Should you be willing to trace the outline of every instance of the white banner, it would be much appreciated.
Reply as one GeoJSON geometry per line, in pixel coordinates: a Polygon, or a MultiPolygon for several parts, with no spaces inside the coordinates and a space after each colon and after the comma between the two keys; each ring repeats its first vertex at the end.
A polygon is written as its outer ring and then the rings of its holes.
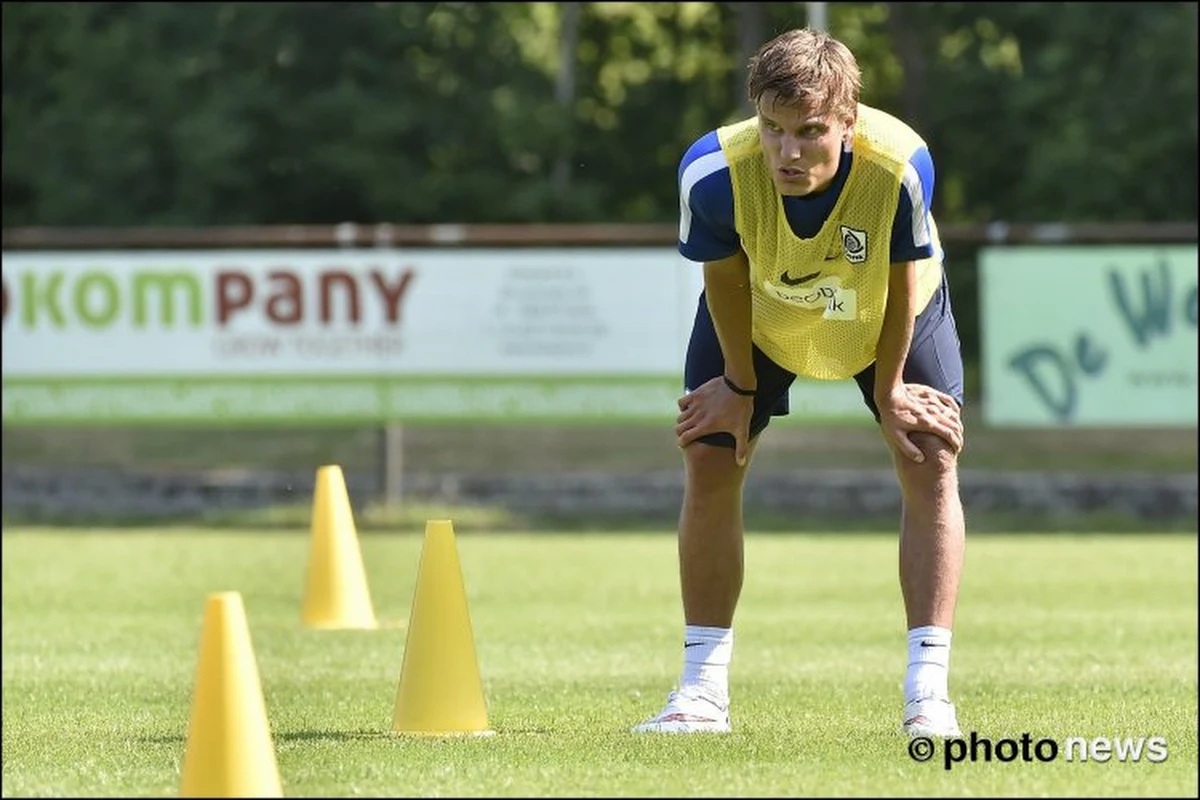
{"type": "MultiPolygon", "coordinates": [[[[671,418],[680,391],[687,343],[703,283],[701,268],[668,248],[517,249],[68,252],[5,253],[3,260],[3,366],[5,422],[271,420],[671,418]]],[[[796,406],[825,418],[865,414],[853,385],[807,384],[796,406]]]]}
{"type": "Polygon", "coordinates": [[[702,278],[697,268],[667,250],[534,250],[494,251],[368,251],[57,253],[4,254],[3,377],[213,375],[442,374],[678,374],[702,278]]]}

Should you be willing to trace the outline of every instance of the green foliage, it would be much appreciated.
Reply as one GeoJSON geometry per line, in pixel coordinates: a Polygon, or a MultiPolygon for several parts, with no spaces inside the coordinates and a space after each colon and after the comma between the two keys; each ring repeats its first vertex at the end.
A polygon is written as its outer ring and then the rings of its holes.
{"type": "MultiPolygon", "coordinates": [[[[680,154],[696,137],[743,112],[742,16],[726,3],[582,3],[569,94],[556,97],[565,3],[29,3],[3,5],[3,224],[93,226],[377,222],[668,222],[677,214],[675,175],[680,154]]],[[[1187,220],[1197,216],[1196,10],[1194,4],[839,3],[830,5],[830,25],[859,55],[864,74],[864,100],[909,117],[931,143],[940,175],[934,207],[944,222],[984,220],[1187,220]]],[[[805,23],[803,3],[759,4],[762,38],[805,23]]]]}
{"type": "Polygon", "coordinates": [[[1195,4],[1174,3],[986,3],[980,4],[918,3],[911,13],[920,26],[936,34],[936,59],[930,64],[929,81],[943,101],[928,103],[927,133],[941,171],[938,208],[944,219],[982,221],[1182,221],[1196,218],[1197,104],[1195,4]]]}

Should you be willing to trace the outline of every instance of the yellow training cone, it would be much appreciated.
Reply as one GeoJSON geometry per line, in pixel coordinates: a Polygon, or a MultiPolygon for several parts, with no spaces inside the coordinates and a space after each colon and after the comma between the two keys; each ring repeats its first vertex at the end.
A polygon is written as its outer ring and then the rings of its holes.
{"type": "Polygon", "coordinates": [[[186,797],[283,797],[273,744],[241,595],[235,591],[211,594],[207,598],[183,769],[180,795],[186,797]]]}
{"type": "Polygon", "coordinates": [[[314,493],[306,590],[302,613],[302,624],[312,628],[335,629],[368,629],[378,627],[371,600],[352,511],[342,471],[336,464],[318,468],[314,493]]]}
{"type": "Polygon", "coordinates": [[[479,670],[462,574],[451,521],[428,521],[418,571],[393,719],[393,731],[399,733],[437,735],[466,734],[489,735],[485,698],[479,670]]]}

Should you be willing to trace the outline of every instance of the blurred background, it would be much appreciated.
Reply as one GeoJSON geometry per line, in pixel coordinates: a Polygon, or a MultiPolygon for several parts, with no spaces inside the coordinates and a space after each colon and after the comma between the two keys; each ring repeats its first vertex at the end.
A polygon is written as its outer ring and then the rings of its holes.
{"type": "MultiPolygon", "coordinates": [[[[3,4],[4,523],[304,525],[317,466],[342,464],[361,527],[420,530],[430,515],[451,514],[460,530],[673,525],[682,493],[681,462],[671,430],[699,269],[676,255],[679,157],[700,134],[747,115],[745,61],[761,43],[792,26],[824,27],[855,51],[863,72],[863,102],[900,115],[928,140],[938,172],[933,208],[941,228],[969,383],[962,491],[974,529],[1196,529],[1197,3],[35,3],[3,4]]],[[[792,530],[894,526],[900,502],[884,446],[852,386],[796,386],[791,417],[768,428],[746,490],[749,526],[792,530]]]]}

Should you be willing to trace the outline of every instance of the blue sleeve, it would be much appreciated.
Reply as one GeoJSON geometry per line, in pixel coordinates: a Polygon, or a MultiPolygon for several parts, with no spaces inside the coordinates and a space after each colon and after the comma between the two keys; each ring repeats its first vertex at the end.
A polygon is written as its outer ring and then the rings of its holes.
{"type": "Polygon", "coordinates": [[[740,238],[735,229],[733,192],[729,168],[715,131],[710,131],[691,145],[680,162],[678,176],[680,205],[679,252],[684,258],[699,262],[720,260],[736,254],[740,248],[740,238]]]}
{"type": "Polygon", "coordinates": [[[890,260],[893,264],[930,258],[934,253],[929,221],[932,205],[935,175],[933,162],[927,147],[922,146],[913,153],[906,167],[902,180],[896,215],[892,228],[890,260]]]}

